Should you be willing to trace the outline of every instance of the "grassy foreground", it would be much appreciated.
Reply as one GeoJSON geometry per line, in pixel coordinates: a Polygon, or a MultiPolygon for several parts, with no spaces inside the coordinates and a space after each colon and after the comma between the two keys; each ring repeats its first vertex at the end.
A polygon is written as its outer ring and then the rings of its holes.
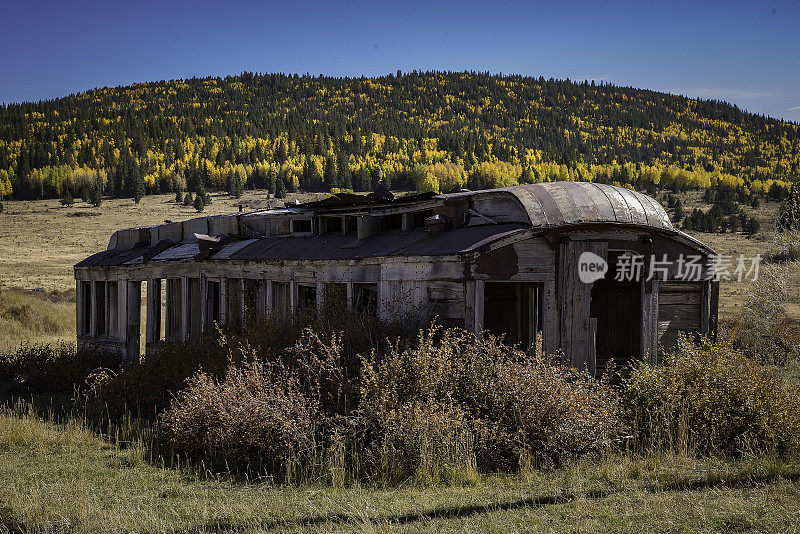
{"type": "Polygon", "coordinates": [[[555,471],[512,476],[488,476],[461,487],[418,487],[408,484],[389,489],[366,487],[333,488],[321,485],[277,486],[268,481],[238,482],[194,468],[157,467],[148,461],[146,449],[138,442],[110,443],[74,420],[58,425],[43,421],[22,407],[0,413],[0,531],[159,531],[343,531],[532,531],[592,531],[703,532],[756,531],[788,532],[800,530],[800,466],[764,458],[734,461],[698,460],[660,455],[611,454],[603,458],[583,461],[555,471]]]}

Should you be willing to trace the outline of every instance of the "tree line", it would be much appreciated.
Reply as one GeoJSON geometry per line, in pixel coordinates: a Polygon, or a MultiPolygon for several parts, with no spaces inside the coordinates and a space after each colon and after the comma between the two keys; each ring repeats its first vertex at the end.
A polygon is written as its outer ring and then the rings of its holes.
{"type": "Polygon", "coordinates": [[[194,78],[97,89],[53,100],[0,106],[0,198],[36,198],[101,195],[139,199],[145,194],[226,190],[237,197],[247,188],[265,189],[280,197],[291,191],[373,190],[378,184],[393,189],[443,191],[503,186],[549,180],[591,180],[643,189],[729,188],[746,197],[767,195],[776,188],[787,192],[800,173],[800,125],[749,113],[729,104],[613,85],[476,72],[398,72],[387,76],[351,78],[245,73],[224,78],[194,78]]]}

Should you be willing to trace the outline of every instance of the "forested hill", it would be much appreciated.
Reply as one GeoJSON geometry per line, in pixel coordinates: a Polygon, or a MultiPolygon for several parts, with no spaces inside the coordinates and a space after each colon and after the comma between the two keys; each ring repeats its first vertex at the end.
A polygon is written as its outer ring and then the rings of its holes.
{"type": "Polygon", "coordinates": [[[787,186],[800,175],[800,125],[747,113],[728,103],[694,99],[646,90],[602,84],[479,73],[399,73],[377,78],[339,78],[245,73],[240,76],[143,83],[125,87],[97,89],[51,101],[0,106],[0,195],[24,198],[87,194],[89,188],[101,188],[105,195],[141,197],[144,193],[180,190],[266,188],[280,195],[286,190],[372,189],[379,183],[394,189],[447,190],[510,185],[522,182],[563,179],[617,182],[641,189],[703,187],[725,184],[756,195],[787,186]]]}

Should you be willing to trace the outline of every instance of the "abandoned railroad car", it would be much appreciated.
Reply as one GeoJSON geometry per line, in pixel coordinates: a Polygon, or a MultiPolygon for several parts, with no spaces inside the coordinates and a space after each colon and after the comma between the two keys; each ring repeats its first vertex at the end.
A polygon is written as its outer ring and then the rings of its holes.
{"type": "Polygon", "coordinates": [[[114,350],[128,361],[141,353],[140,328],[144,322],[146,345],[165,339],[190,340],[215,321],[222,323],[243,317],[247,309],[259,314],[280,313],[289,315],[321,305],[334,287],[350,307],[360,308],[372,301],[381,320],[397,314],[435,314],[477,333],[488,331],[505,335],[509,341],[529,346],[539,341],[548,354],[560,353],[564,362],[600,375],[610,357],[622,363],[636,357],[656,361],[660,352],[674,344],[679,331],[713,334],[716,324],[718,289],[709,265],[714,251],[673,227],[663,207],[651,197],[620,187],[593,183],[553,182],[440,195],[422,194],[394,198],[388,191],[366,195],[337,195],[318,202],[115,231],[106,249],[76,264],[78,344],[114,350]]]}

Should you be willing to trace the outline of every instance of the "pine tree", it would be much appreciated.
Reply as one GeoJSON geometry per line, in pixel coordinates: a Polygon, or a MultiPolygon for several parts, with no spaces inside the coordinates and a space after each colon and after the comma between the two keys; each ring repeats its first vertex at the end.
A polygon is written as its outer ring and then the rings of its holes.
{"type": "Polygon", "coordinates": [[[325,189],[329,190],[334,187],[338,182],[337,175],[336,162],[332,156],[328,156],[325,161],[325,166],[323,176],[323,185],[325,189]]]}
{"type": "Polygon", "coordinates": [[[194,201],[193,205],[197,212],[201,212],[203,211],[205,207],[204,196],[197,194],[194,201]]]}
{"type": "Polygon", "coordinates": [[[758,220],[754,217],[750,217],[747,221],[743,227],[743,232],[749,236],[754,236],[760,229],[760,224],[758,220]]]}
{"type": "Polygon", "coordinates": [[[281,199],[286,198],[287,193],[286,188],[285,182],[283,177],[278,177],[277,181],[275,194],[275,198],[281,199]]]}
{"type": "Polygon", "coordinates": [[[96,185],[91,191],[89,197],[89,203],[95,207],[99,207],[102,203],[103,198],[102,197],[102,193],[100,187],[96,185]]]}
{"type": "Polygon", "coordinates": [[[239,170],[231,170],[230,180],[230,184],[229,193],[236,198],[240,198],[244,192],[242,180],[242,177],[239,170]]]}
{"type": "Polygon", "coordinates": [[[792,231],[800,229],[800,187],[795,182],[792,186],[789,194],[781,208],[778,223],[779,231],[792,231]]]}
{"type": "Polygon", "coordinates": [[[69,189],[70,188],[65,188],[61,200],[61,204],[66,207],[71,207],[74,203],[74,199],[69,189]]]}
{"type": "Polygon", "coordinates": [[[137,168],[134,173],[134,185],[133,196],[134,202],[138,204],[146,193],[144,181],[141,171],[137,168]]]}
{"type": "Polygon", "coordinates": [[[191,192],[187,192],[183,199],[183,204],[184,206],[188,206],[192,205],[193,201],[191,192]]]}
{"type": "Polygon", "coordinates": [[[183,199],[182,192],[179,187],[176,189],[175,202],[176,204],[180,204],[181,203],[183,199]]]}

